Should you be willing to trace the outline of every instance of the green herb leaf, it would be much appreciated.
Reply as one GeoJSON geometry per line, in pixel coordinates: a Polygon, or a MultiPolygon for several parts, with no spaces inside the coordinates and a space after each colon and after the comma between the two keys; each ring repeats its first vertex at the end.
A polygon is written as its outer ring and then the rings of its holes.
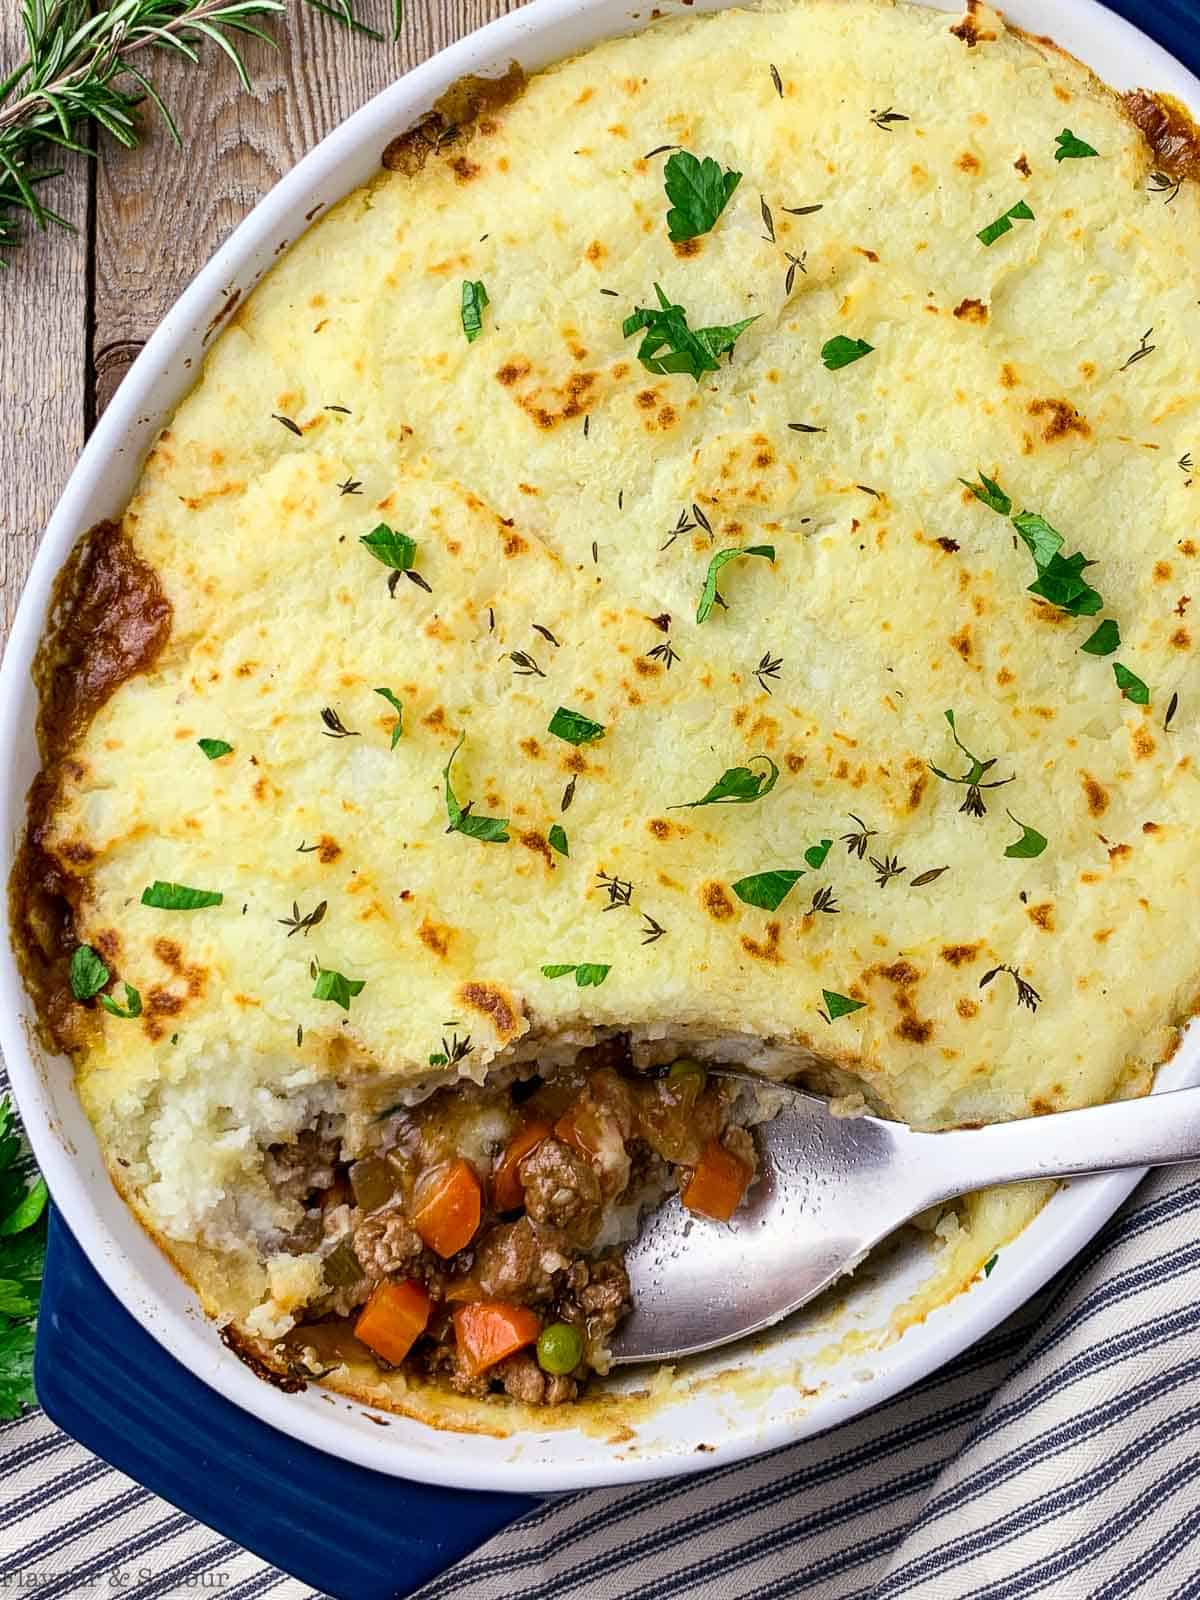
{"type": "Polygon", "coordinates": [[[604,725],[591,719],[582,713],[560,706],[554,713],[548,725],[548,732],[575,746],[599,740],[605,736],[606,730],[604,725]]]}
{"type": "Polygon", "coordinates": [[[557,852],[565,857],[569,857],[569,846],[567,836],[562,825],[556,823],[549,829],[548,840],[551,847],[557,852]]]}
{"type": "Polygon", "coordinates": [[[100,991],[110,978],[109,970],[104,962],[90,946],[81,943],[73,952],[70,963],[69,976],[71,990],[76,999],[83,1000],[90,999],[100,991]]]}
{"type": "Polygon", "coordinates": [[[978,233],[977,237],[983,245],[989,246],[1012,229],[1013,220],[1034,220],[1034,214],[1026,202],[1021,200],[978,233]]]}
{"type": "Polygon", "coordinates": [[[197,889],[171,882],[156,880],[153,884],[144,889],[141,898],[142,905],[161,909],[190,911],[220,905],[224,901],[222,892],[197,889]]]}
{"type": "Polygon", "coordinates": [[[1080,648],[1084,652],[1101,657],[1111,654],[1120,647],[1121,640],[1118,623],[1113,618],[1105,618],[1080,648]]]}
{"type": "Polygon", "coordinates": [[[126,981],[124,985],[125,995],[125,1004],[123,1008],[112,996],[101,993],[96,996],[100,1005],[113,1016],[125,1020],[137,1019],[142,1013],[142,1001],[139,991],[126,981]]]}
{"type": "Polygon", "coordinates": [[[339,972],[319,967],[312,997],[337,1004],[344,1010],[350,1010],[350,1000],[361,992],[365,986],[365,980],[350,980],[339,972]]]}
{"type": "Polygon", "coordinates": [[[998,1261],[998,1254],[993,1254],[985,1263],[983,1267],[983,1271],[985,1278],[989,1278],[998,1261]]]}
{"type": "Polygon", "coordinates": [[[458,802],[451,785],[450,772],[452,764],[466,737],[461,734],[443,770],[445,786],[445,801],[450,825],[447,831],[452,832],[456,831],[483,842],[509,842],[508,820],[474,815],[470,813],[470,803],[465,807],[458,802]]]}
{"type": "Polygon", "coordinates": [[[1006,517],[1010,515],[1012,506],[1011,499],[994,480],[990,479],[980,469],[979,474],[980,483],[976,484],[960,478],[959,482],[969,489],[975,497],[995,512],[1006,517]]]}
{"type": "Polygon", "coordinates": [[[779,769],[771,758],[763,755],[751,758],[752,762],[765,762],[769,769],[768,773],[756,773],[748,765],[727,769],[705,795],[697,801],[677,804],[667,809],[686,809],[720,803],[750,803],[761,799],[773,789],[779,776],[779,769]]]}
{"type": "Polygon", "coordinates": [[[415,541],[408,536],[393,529],[384,523],[380,523],[367,536],[361,536],[360,541],[383,565],[398,571],[409,571],[414,563],[417,546],[415,541]]]}
{"type": "Polygon", "coordinates": [[[717,600],[717,578],[722,568],[731,561],[742,556],[757,556],[773,562],[775,558],[775,547],[770,545],[732,548],[720,551],[711,558],[697,610],[696,620],[698,624],[703,623],[710,614],[717,600]]]}
{"type": "Polygon", "coordinates": [[[832,371],[837,370],[855,362],[872,352],[874,347],[862,339],[853,339],[839,335],[825,342],[821,350],[821,357],[826,369],[832,371]]]}
{"type": "Polygon", "coordinates": [[[1038,580],[1029,586],[1028,591],[1045,599],[1073,616],[1092,616],[1103,608],[1103,598],[1081,575],[1086,568],[1096,564],[1077,552],[1068,559],[1056,554],[1042,571],[1038,580]]]}
{"type": "Polygon", "coordinates": [[[48,1192],[45,1182],[39,1177],[33,1185],[18,1202],[15,1207],[0,1219],[0,1236],[8,1237],[34,1225],[45,1210],[48,1198],[48,1192]]]}
{"type": "Polygon", "coordinates": [[[826,1010],[826,1021],[832,1022],[842,1017],[853,1013],[865,1006],[865,1002],[857,1001],[841,994],[823,989],[822,994],[826,1010]]]}
{"type": "Polygon", "coordinates": [[[463,331],[469,343],[473,342],[480,336],[482,329],[483,310],[489,303],[489,297],[482,281],[465,280],[462,285],[461,300],[461,321],[463,331]]]}
{"type": "Polygon", "coordinates": [[[209,760],[215,760],[232,752],[234,747],[222,739],[202,738],[197,741],[198,746],[209,760]]]}
{"type": "Polygon", "coordinates": [[[37,1404],[33,1383],[34,1323],[24,1321],[16,1321],[6,1326],[0,1325],[0,1418],[9,1419],[17,1417],[25,1406],[37,1404]]]}
{"type": "Polygon", "coordinates": [[[1009,817],[1022,831],[1020,838],[1007,846],[1004,853],[1007,858],[1032,859],[1041,855],[1047,847],[1048,841],[1046,837],[1028,825],[1023,823],[1008,810],[1009,817]]]}
{"type": "Polygon", "coordinates": [[[643,329],[646,333],[637,351],[638,358],[646,369],[656,374],[689,373],[698,383],[703,373],[719,371],[719,356],[732,350],[738,337],[758,318],[754,316],[732,325],[693,329],[689,327],[686,313],[682,307],[669,301],[661,287],[655,283],[655,291],[660,303],[658,308],[639,308],[623,322],[622,329],[625,338],[643,329]]]}
{"type": "Polygon", "coordinates": [[[1079,139],[1068,129],[1064,128],[1056,137],[1055,161],[1060,162],[1065,159],[1077,159],[1098,156],[1099,152],[1089,144],[1079,139]]]}
{"type": "Polygon", "coordinates": [[[1039,570],[1047,566],[1060,550],[1064,542],[1063,537],[1039,514],[1024,511],[1011,518],[1012,522],[1019,535],[1029,549],[1039,570]]]}
{"type": "Polygon", "coordinates": [[[832,846],[832,839],[822,839],[818,844],[807,848],[804,853],[804,857],[808,865],[814,870],[818,870],[823,864],[832,846]]]}
{"type": "Polygon", "coordinates": [[[403,716],[403,706],[392,690],[386,687],[377,687],[374,692],[385,699],[397,713],[397,717],[391,731],[390,748],[394,749],[402,734],[403,716]]]}
{"type": "Polygon", "coordinates": [[[1113,669],[1115,678],[1124,698],[1136,704],[1147,706],[1150,702],[1150,692],[1148,686],[1139,678],[1120,663],[1113,663],[1113,669]]]}
{"type": "Polygon", "coordinates": [[[803,869],[780,869],[752,875],[738,880],[731,885],[733,891],[743,903],[769,911],[775,911],[803,874],[803,869]]]}
{"type": "Polygon", "coordinates": [[[711,231],[740,181],[742,174],[729,169],[722,170],[718,162],[712,158],[698,159],[687,151],[679,151],[668,158],[664,171],[665,192],[672,207],[667,216],[668,236],[673,243],[693,238],[711,231]]]}
{"type": "Polygon", "coordinates": [[[611,965],[595,963],[581,963],[579,964],[562,964],[542,966],[541,971],[544,977],[553,979],[574,973],[578,987],[598,986],[603,983],[611,970],[611,965]]]}

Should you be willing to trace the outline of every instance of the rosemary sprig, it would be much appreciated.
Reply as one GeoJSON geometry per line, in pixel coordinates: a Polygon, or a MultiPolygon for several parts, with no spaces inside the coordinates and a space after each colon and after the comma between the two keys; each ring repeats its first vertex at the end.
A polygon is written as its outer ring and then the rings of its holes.
{"type": "MultiPolygon", "coordinates": [[[[252,87],[239,45],[241,36],[276,43],[255,21],[286,11],[284,0],[120,0],[95,8],[86,0],[24,0],[21,10],[27,53],[0,82],[0,251],[19,245],[22,213],[43,231],[51,225],[73,230],[73,224],[41,200],[40,187],[61,174],[63,168],[44,164],[48,146],[93,156],[92,128],[104,131],[125,148],[136,148],[142,133],[138,109],[147,98],[156,107],[176,145],[182,145],[181,133],[148,74],[151,51],[173,52],[198,65],[203,44],[213,44],[228,57],[245,89],[252,87]]],[[[351,0],[307,2],[356,31],[384,37],[355,18],[351,0]]],[[[402,0],[393,0],[393,22],[397,36],[402,20],[402,0]]]]}

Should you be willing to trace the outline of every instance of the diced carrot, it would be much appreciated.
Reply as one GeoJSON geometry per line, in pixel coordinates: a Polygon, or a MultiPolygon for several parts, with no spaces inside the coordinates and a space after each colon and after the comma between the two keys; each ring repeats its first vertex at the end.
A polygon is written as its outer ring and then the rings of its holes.
{"type": "Polygon", "coordinates": [[[472,1166],[464,1158],[456,1158],[430,1187],[411,1219],[414,1228],[426,1245],[444,1258],[449,1258],[469,1243],[479,1226],[482,1206],[481,1186],[472,1166]]]}
{"type": "Polygon", "coordinates": [[[537,1118],[525,1123],[510,1139],[492,1177],[492,1198],[496,1210],[502,1212],[518,1209],[524,1202],[524,1191],[520,1180],[519,1167],[524,1158],[528,1155],[554,1131],[549,1120],[537,1118]]]}
{"type": "Polygon", "coordinates": [[[541,1318],[527,1308],[501,1301],[478,1301],[460,1307],[452,1314],[458,1349],[471,1375],[477,1375],[516,1351],[536,1341],[541,1331],[541,1318]]]}
{"type": "Polygon", "coordinates": [[[433,1304],[424,1287],[414,1279],[401,1282],[385,1280],[375,1288],[359,1316],[354,1331],[359,1340],[389,1363],[399,1366],[427,1326],[433,1304]]]}
{"type": "Polygon", "coordinates": [[[715,1138],[707,1144],[681,1196],[682,1202],[687,1209],[717,1221],[728,1222],[743,1198],[751,1177],[750,1169],[715,1138]]]}

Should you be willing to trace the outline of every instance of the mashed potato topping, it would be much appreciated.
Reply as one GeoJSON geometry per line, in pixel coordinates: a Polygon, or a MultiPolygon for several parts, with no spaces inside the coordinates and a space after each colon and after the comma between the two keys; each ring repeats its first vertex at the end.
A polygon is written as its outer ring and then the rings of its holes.
{"type": "Polygon", "coordinates": [[[871,0],[803,1],[666,22],[556,66],[464,129],[403,143],[388,169],[310,228],[226,322],[199,381],[152,450],[119,537],[156,577],[171,614],[158,654],[110,695],[58,762],[37,838],[72,908],[74,938],[103,958],[117,1015],[90,998],[57,1028],[76,1055],[82,1096],[122,1188],[226,1317],[273,1337],[321,1282],[317,1259],[261,1250],[295,1211],[263,1174],[263,1152],[325,1119],[350,1150],[368,1148],[379,1113],[450,1078],[558,1060],[621,1029],[644,1064],[688,1052],[794,1073],[926,1128],[1052,1111],[1144,1089],[1196,995],[1196,953],[1187,937],[1200,813],[1196,610],[1200,605],[1200,382],[1196,354],[1200,214],[1194,182],[1168,183],[1120,102],[1075,62],[978,11],[968,21],[871,0]],[[670,238],[665,178],[697,171],[678,157],[714,162],[722,205],[703,232],[670,238]]]}

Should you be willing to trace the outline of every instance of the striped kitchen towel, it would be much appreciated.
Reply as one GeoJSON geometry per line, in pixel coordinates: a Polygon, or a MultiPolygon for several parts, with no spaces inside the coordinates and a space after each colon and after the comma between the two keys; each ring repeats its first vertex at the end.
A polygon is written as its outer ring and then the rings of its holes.
{"type": "MultiPolygon", "coordinates": [[[[1153,1173],[1089,1249],[1029,1306],[947,1368],[853,1423],[756,1461],[661,1485],[574,1494],[545,1504],[420,1591],[418,1600],[777,1600],[1021,1600],[1028,1595],[1067,1600],[1199,1600],[1200,1588],[1200,1341],[1196,1339],[1200,1293],[1200,1180],[1192,1167],[1153,1173]]],[[[0,1596],[124,1595],[136,1600],[219,1594],[227,1600],[313,1600],[314,1591],[250,1556],[105,1466],[35,1413],[0,1427],[0,1596]]]]}

